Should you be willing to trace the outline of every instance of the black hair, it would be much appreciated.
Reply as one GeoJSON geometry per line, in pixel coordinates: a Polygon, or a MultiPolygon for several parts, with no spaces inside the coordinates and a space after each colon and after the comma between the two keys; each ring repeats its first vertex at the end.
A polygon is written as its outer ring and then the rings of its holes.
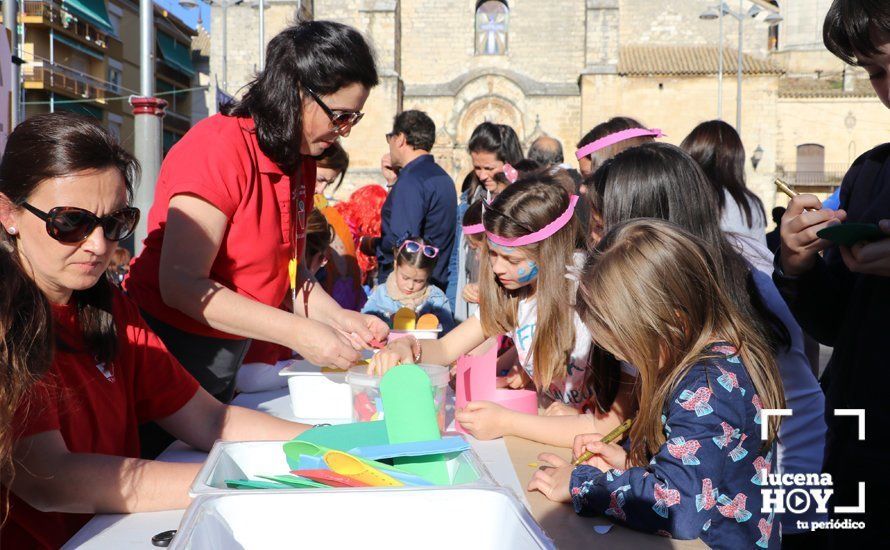
{"type": "Polygon", "coordinates": [[[528,159],[536,162],[542,166],[548,167],[562,164],[564,161],[563,147],[560,141],[554,138],[547,136],[543,136],[536,139],[531,145],[528,152],[528,159]]]}
{"type": "Polygon", "coordinates": [[[823,42],[829,51],[848,64],[858,65],[856,53],[867,56],[871,56],[879,53],[879,45],[874,43],[871,32],[875,30],[890,34],[890,4],[884,0],[834,0],[826,15],[823,27],[823,42]]]}
{"type": "Polygon", "coordinates": [[[523,159],[523,155],[519,139],[515,131],[510,126],[488,122],[483,122],[474,129],[468,144],[469,153],[478,152],[488,152],[496,155],[497,160],[513,165],[523,159]]]}
{"type": "Polygon", "coordinates": [[[744,146],[738,133],[733,127],[720,119],[699,123],[683,141],[680,147],[698,162],[708,179],[715,193],[721,215],[726,208],[726,192],[730,195],[744,214],[745,221],[750,229],[755,226],[755,208],[765,222],[765,211],[761,199],[746,187],[745,168],[746,159],[744,146]]]}
{"type": "Polygon", "coordinates": [[[320,155],[316,157],[317,167],[322,167],[336,170],[339,174],[336,183],[332,186],[332,191],[336,192],[342,184],[348,170],[350,158],[348,154],[339,141],[336,141],[330,146],[320,155]]]}
{"type": "Polygon", "coordinates": [[[595,173],[594,182],[588,192],[597,194],[606,231],[627,220],[645,217],[663,219],[676,224],[709,243],[719,263],[720,273],[729,297],[744,316],[753,319],[761,333],[775,351],[790,347],[791,337],[783,322],[767,308],[754,282],[752,268],[730,242],[720,228],[716,199],[706,176],[697,162],[680,148],[666,143],[647,143],[624,151],[608,161],[595,173]]]}
{"type": "Polygon", "coordinates": [[[463,216],[462,221],[462,227],[470,226],[482,223],[483,204],[482,201],[476,201],[468,207],[463,216]]]}
{"type": "Polygon", "coordinates": [[[781,225],[781,220],[784,215],[786,211],[785,207],[778,206],[772,209],[771,214],[773,222],[777,225],[781,225]]]}
{"type": "Polygon", "coordinates": [[[431,151],[435,142],[436,127],[434,121],[424,112],[417,110],[409,110],[398,114],[394,119],[392,133],[394,135],[401,134],[405,135],[406,143],[411,146],[416,150],[431,151]]]}
{"type": "Polygon", "coordinates": [[[271,39],[267,47],[266,66],[252,81],[242,99],[225,104],[220,110],[225,116],[252,117],[260,149],[286,173],[293,173],[300,163],[302,134],[302,106],[305,87],[310,88],[320,96],[331,94],[347,85],[357,83],[369,88],[376,86],[379,81],[371,48],[359,32],[353,28],[339,23],[327,21],[305,21],[285,29],[271,39]]]}
{"type": "Polygon", "coordinates": [[[430,274],[437,263],[438,256],[430,258],[423,254],[422,248],[426,245],[432,244],[419,236],[411,236],[402,240],[393,250],[394,258],[394,265],[399,266],[408,265],[416,268],[425,270],[430,274]],[[406,247],[400,246],[406,241],[414,241],[421,244],[421,249],[413,253],[409,252],[406,247]]]}

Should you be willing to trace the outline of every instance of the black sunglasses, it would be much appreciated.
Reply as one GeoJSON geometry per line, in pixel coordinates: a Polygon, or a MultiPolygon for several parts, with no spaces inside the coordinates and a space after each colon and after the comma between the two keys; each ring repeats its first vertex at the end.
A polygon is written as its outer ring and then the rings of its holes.
{"type": "Polygon", "coordinates": [[[64,244],[76,244],[85,240],[94,230],[97,226],[101,225],[105,238],[115,242],[122,240],[133,234],[140,217],[139,209],[132,207],[126,207],[100,218],[88,210],[75,207],[62,206],[53,208],[48,212],[44,212],[27,203],[22,203],[24,208],[46,222],[47,233],[54,239],[64,244]]]}
{"type": "Polygon", "coordinates": [[[363,117],[365,113],[352,111],[335,111],[328,107],[312,89],[304,86],[304,88],[314,100],[322,109],[326,114],[334,126],[335,131],[339,134],[343,134],[358,123],[363,117]]]}

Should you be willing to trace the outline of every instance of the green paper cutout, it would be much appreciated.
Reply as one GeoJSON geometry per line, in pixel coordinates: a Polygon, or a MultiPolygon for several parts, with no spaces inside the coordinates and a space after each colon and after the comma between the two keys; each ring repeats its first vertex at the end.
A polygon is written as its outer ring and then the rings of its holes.
{"type": "Polygon", "coordinates": [[[287,488],[328,488],[328,486],[324,484],[305,478],[293,475],[275,475],[271,476],[261,475],[259,477],[282,484],[287,488]]]}
{"type": "MultiPolygon", "coordinates": [[[[380,390],[385,412],[385,426],[390,444],[437,440],[441,439],[430,378],[418,365],[409,364],[396,366],[387,372],[381,380],[380,390]]],[[[394,465],[406,471],[413,473],[439,485],[451,485],[451,480],[446,463],[446,458],[442,455],[430,455],[419,457],[402,457],[393,459],[394,465]]],[[[363,445],[356,444],[352,447],[358,447],[363,445]]]]}
{"type": "Polygon", "coordinates": [[[233,489],[287,489],[291,487],[290,486],[271,481],[247,480],[241,479],[243,480],[225,480],[227,487],[233,489]]]}
{"type": "Polygon", "coordinates": [[[385,422],[377,421],[315,427],[302,433],[293,440],[302,441],[314,444],[321,447],[346,452],[356,447],[379,445],[389,444],[385,422]]]}
{"type": "Polygon", "coordinates": [[[825,228],[816,233],[819,238],[825,239],[837,244],[849,247],[863,241],[871,241],[887,237],[890,237],[881,231],[879,227],[875,224],[863,223],[843,223],[825,228]]]}

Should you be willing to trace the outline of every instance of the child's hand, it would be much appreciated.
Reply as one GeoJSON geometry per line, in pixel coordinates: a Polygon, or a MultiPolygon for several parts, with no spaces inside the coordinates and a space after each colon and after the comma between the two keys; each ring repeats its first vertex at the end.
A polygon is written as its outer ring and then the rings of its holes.
{"type": "Polygon", "coordinates": [[[514,365],[507,374],[506,376],[497,378],[496,383],[496,388],[523,389],[529,386],[532,382],[525,371],[521,366],[514,365]]]}
{"type": "Polygon", "coordinates": [[[502,437],[507,434],[510,415],[512,411],[494,403],[486,401],[476,401],[468,403],[466,407],[455,412],[455,419],[460,423],[462,428],[478,440],[488,440],[502,437]]]}
{"type": "Polygon", "coordinates": [[[579,415],[580,413],[576,408],[559,401],[554,401],[543,411],[543,416],[570,416],[579,415]]]}
{"type": "Polygon", "coordinates": [[[395,366],[404,363],[412,363],[414,358],[413,351],[409,338],[401,338],[388,344],[370,359],[368,367],[368,374],[383,375],[390,369],[395,366]]]}
{"type": "Polygon", "coordinates": [[[479,304],[479,285],[476,283],[469,283],[464,286],[462,293],[462,297],[466,302],[470,303],[479,304]]]}
{"type": "Polygon", "coordinates": [[[621,470],[626,469],[627,454],[623,447],[616,443],[603,444],[601,441],[603,434],[593,433],[595,434],[582,434],[575,437],[573,445],[573,456],[578,457],[588,451],[593,452],[594,456],[584,463],[597,468],[603,471],[613,468],[621,470]]]}
{"type": "Polygon", "coordinates": [[[549,453],[543,453],[538,456],[538,460],[543,464],[534,474],[527,488],[528,491],[537,490],[549,499],[556,502],[571,502],[570,486],[571,482],[571,476],[574,466],[570,463],[556,455],[549,453]]]}

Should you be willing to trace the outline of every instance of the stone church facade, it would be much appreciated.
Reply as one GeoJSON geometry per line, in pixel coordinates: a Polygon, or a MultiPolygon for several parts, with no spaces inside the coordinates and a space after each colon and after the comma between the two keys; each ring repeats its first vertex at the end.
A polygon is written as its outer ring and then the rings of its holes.
{"type": "MultiPolygon", "coordinates": [[[[344,195],[356,185],[382,180],[377,170],[394,115],[404,109],[422,109],[434,119],[438,132],[434,155],[459,183],[470,168],[466,144],[475,125],[487,120],[512,125],[525,145],[543,132],[563,142],[567,161],[574,163],[574,144],[594,125],[616,115],[632,116],[667,133],[667,141],[678,144],[699,121],[716,118],[718,54],[724,57],[723,119],[735,124],[738,19],[724,15],[724,44],[719,48],[718,22],[698,17],[715,1],[693,0],[266,0],[266,39],[299,18],[337,20],[362,30],[375,47],[381,81],[366,103],[366,117],[343,142],[353,160],[344,195]]],[[[862,73],[845,69],[821,44],[821,22],[831,0],[744,0],[742,114],[741,133],[750,157],[756,149],[762,153],[756,167],[748,162],[749,184],[763,199],[768,209],[785,200],[775,195],[772,180],[776,174],[818,192],[828,192],[855,156],[882,141],[889,115],[873,95],[862,73]],[[775,28],[763,19],[773,11],[784,18],[775,28]]],[[[253,75],[257,44],[256,1],[228,8],[228,91],[235,94],[253,75]]],[[[212,32],[210,73],[221,74],[221,32],[212,32]]],[[[221,9],[214,7],[211,30],[222,27],[221,9]]],[[[737,12],[737,0],[728,2],[737,12]]]]}

